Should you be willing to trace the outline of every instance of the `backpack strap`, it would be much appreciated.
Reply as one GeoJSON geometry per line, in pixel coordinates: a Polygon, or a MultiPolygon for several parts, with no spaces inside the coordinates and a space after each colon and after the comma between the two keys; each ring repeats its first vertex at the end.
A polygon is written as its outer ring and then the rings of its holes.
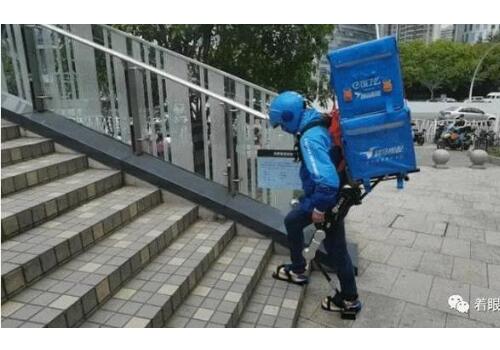
{"type": "Polygon", "coordinates": [[[316,120],[306,124],[299,134],[296,135],[294,147],[295,155],[295,161],[298,162],[303,160],[302,153],[300,147],[300,142],[301,136],[305,134],[306,131],[315,127],[320,126],[328,129],[329,125],[329,120],[330,116],[323,114],[321,119],[316,120]]]}
{"type": "Polygon", "coordinates": [[[326,128],[332,137],[333,144],[332,147],[332,152],[338,152],[339,161],[336,167],[337,172],[340,174],[345,174],[346,166],[345,157],[344,159],[343,149],[339,133],[337,132],[332,133],[331,127],[333,122],[337,122],[336,128],[340,128],[339,124],[339,116],[333,116],[329,114],[322,114],[322,118],[314,121],[306,125],[301,131],[301,133],[296,135],[296,141],[294,146],[295,156],[295,161],[298,162],[303,160],[303,158],[300,146],[300,142],[301,136],[305,134],[306,131],[312,128],[319,126],[326,128]]]}
{"type": "Polygon", "coordinates": [[[304,135],[306,131],[317,126],[321,126],[327,128],[329,127],[331,117],[327,115],[323,114],[321,119],[316,120],[309,123],[301,130],[301,132],[298,137],[300,137],[300,135],[304,135]]]}
{"type": "Polygon", "coordinates": [[[331,134],[334,145],[333,149],[338,153],[336,155],[339,160],[337,166],[337,171],[340,173],[344,173],[346,168],[346,164],[344,155],[344,151],[341,137],[340,120],[340,115],[338,109],[334,108],[331,113],[331,121],[329,129],[330,134],[331,134]]]}

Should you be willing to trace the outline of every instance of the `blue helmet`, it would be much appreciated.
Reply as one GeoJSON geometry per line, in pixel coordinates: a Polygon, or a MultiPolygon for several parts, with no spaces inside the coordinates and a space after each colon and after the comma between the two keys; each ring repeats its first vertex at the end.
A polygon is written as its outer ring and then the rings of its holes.
{"type": "Polygon", "coordinates": [[[296,92],[291,91],[287,91],[280,94],[272,100],[269,111],[270,123],[273,128],[281,126],[284,131],[294,134],[298,132],[301,119],[301,117],[305,109],[305,101],[303,97],[296,92]]]}

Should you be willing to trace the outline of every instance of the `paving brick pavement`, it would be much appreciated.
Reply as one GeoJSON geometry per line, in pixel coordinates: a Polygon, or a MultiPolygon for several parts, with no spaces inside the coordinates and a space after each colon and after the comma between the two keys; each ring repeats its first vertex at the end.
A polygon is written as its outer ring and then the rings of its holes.
{"type": "Polygon", "coordinates": [[[71,327],[81,325],[91,327],[480,327],[500,327],[500,311],[487,311],[500,306],[500,216],[500,167],[488,166],[485,170],[471,169],[464,153],[453,152],[448,169],[435,169],[429,166],[432,146],[417,147],[421,173],[414,174],[405,191],[397,191],[393,183],[383,183],[368,197],[363,205],[352,210],[346,223],[350,240],[359,244],[358,287],[364,307],[356,321],[346,320],[320,309],[320,299],[331,292],[330,287],[317,271],[312,272],[310,285],[306,288],[271,279],[270,274],[277,265],[287,261],[287,256],[273,255],[272,241],[238,234],[235,223],[200,219],[197,205],[163,201],[159,189],[125,184],[122,172],[90,168],[85,155],[65,155],[56,153],[52,140],[25,137],[18,127],[2,121],[2,327],[71,327]],[[468,312],[461,313],[448,305],[449,296],[457,294],[470,305],[468,312]]]}
{"type": "Polygon", "coordinates": [[[421,172],[410,176],[410,180],[403,191],[397,191],[394,182],[383,183],[368,196],[362,206],[354,207],[347,218],[347,233],[350,240],[359,244],[360,271],[357,281],[364,307],[355,321],[341,320],[339,316],[320,310],[320,299],[330,293],[330,288],[319,272],[313,271],[297,324],[300,327],[500,327],[500,311],[486,311],[488,298],[492,303],[500,294],[500,167],[488,165],[486,169],[472,169],[465,153],[452,151],[448,169],[436,169],[431,166],[432,145],[416,148],[421,172]],[[458,293],[469,305],[469,313],[461,313],[448,305],[448,297],[458,293]],[[478,311],[476,307],[477,300],[483,298],[486,302],[478,311]]]}

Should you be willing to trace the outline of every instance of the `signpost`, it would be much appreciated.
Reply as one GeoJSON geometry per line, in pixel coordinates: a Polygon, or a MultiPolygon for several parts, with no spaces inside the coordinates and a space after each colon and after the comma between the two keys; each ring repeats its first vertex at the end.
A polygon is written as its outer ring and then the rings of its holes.
{"type": "Polygon", "coordinates": [[[294,190],[302,188],[299,175],[300,163],[295,161],[295,151],[287,150],[258,150],[257,157],[257,165],[258,171],[257,175],[258,187],[262,188],[279,190],[288,189],[294,190]]]}

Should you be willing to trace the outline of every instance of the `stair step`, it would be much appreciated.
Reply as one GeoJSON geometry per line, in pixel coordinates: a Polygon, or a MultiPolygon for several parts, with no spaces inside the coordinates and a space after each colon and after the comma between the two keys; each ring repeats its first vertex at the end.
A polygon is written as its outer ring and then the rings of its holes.
{"type": "Polygon", "coordinates": [[[122,177],[120,171],[112,170],[89,169],[82,172],[29,189],[2,199],[2,241],[8,239],[57,216],[90,200],[118,188],[122,186],[122,177]]]}
{"type": "Polygon", "coordinates": [[[299,313],[305,291],[305,286],[301,286],[274,279],[271,274],[277,269],[275,268],[290,258],[284,256],[274,255],[271,259],[266,270],[257,285],[240,319],[238,327],[245,328],[267,328],[269,327],[290,328],[295,326],[299,313]]]}
{"type": "Polygon", "coordinates": [[[45,156],[14,164],[10,166],[3,168],[1,176],[2,182],[2,197],[31,187],[46,183],[59,178],[76,173],[88,168],[87,156],[78,154],[53,153],[45,156]]]}
{"type": "Polygon", "coordinates": [[[232,241],[198,284],[191,294],[175,312],[173,316],[167,321],[167,327],[235,327],[240,316],[272,252],[272,242],[268,240],[237,236],[232,241]]]}
{"type": "Polygon", "coordinates": [[[160,190],[152,188],[145,188],[129,186],[125,186],[64,214],[59,217],[21,234],[1,244],[2,256],[2,284],[6,294],[2,293],[2,302],[18,292],[42,276],[88,248],[97,241],[101,239],[117,228],[124,225],[161,202],[160,190]]]}
{"type": "Polygon", "coordinates": [[[32,137],[23,137],[3,142],[1,144],[2,167],[42,156],[54,152],[54,144],[52,140],[44,138],[32,137]]]}
{"type": "Polygon", "coordinates": [[[20,129],[18,125],[14,124],[2,119],[1,122],[1,133],[2,141],[6,141],[18,138],[20,137],[20,129]]]}
{"type": "Polygon", "coordinates": [[[97,307],[119,290],[120,286],[133,276],[164,248],[173,239],[197,218],[197,207],[162,204],[142,216],[141,221],[137,220],[118,230],[69,262],[58,268],[2,305],[2,326],[13,324],[16,321],[46,327],[71,327],[77,325],[97,307]]]}
{"type": "Polygon", "coordinates": [[[95,312],[81,327],[144,327],[148,326],[161,327],[174,310],[195,286],[209,266],[216,258],[233,237],[235,232],[234,225],[230,222],[221,224],[216,222],[198,221],[156,258],[143,270],[131,280],[100,309],[95,312]]]}

